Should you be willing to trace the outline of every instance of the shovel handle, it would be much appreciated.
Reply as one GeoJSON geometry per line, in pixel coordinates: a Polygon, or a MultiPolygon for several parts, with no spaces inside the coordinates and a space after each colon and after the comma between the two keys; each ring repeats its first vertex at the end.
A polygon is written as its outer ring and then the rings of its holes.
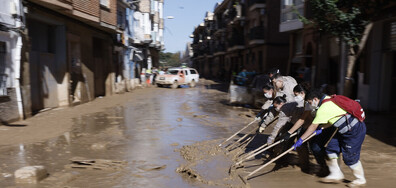
{"type": "MultiPolygon", "coordinates": [[[[290,148],[275,158],[271,160],[257,169],[247,175],[245,178],[246,179],[254,174],[267,166],[275,161],[288,153],[294,149],[295,149],[294,146],[290,148]]],[[[316,135],[316,133],[311,134],[308,138],[306,138],[303,142],[303,143],[307,141],[312,138],[312,137],[316,135]]]]}
{"type": "Polygon", "coordinates": [[[241,132],[245,129],[247,128],[255,122],[258,121],[256,119],[254,120],[244,127],[234,134],[228,138],[220,144],[219,143],[219,147],[223,145],[224,143],[228,141],[241,132]]]}
{"type": "Polygon", "coordinates": [[[251,135],[252,133],[257,131],[258,127],[254,129],[253,130],[246,134],[235,142],[229,146],[226,147],[226,149],[234,148],[233,147],[234,145],[238,143],[242,140],[251,135]]]}
{"type": "MultiPolygon", "coordinates": [[[[254,150],[240,157],[247,156],[248,156],[252,154],[253,153],[254,153],[259,150],[267,146],[268,144],[267,143],[254,150]]],[[[277,116],[268,124],[271,124],[278,119],[278,116],[277,116]]]]}
{"type": "MultiPolygon", "coordinates": [[[[283,138],[282,140],[280,140],[272,144],[265,148],[261,149],[261,150],[246,157],[242,160],[237,163],[237,165],[238,165],[247,160],[252,158],[253,157],[254,157],[259,154],[279,144],[283,142],[284,142],[283,138]]],[[[294,134],[290,135],[290,137],[293,137],[298,134],[296,133],[292,133],[294,134]]],[[[255,152],[257,150],[256,148],[255,152]]],[[[265,146],[264,144],[263,146],[265,146]]]]}

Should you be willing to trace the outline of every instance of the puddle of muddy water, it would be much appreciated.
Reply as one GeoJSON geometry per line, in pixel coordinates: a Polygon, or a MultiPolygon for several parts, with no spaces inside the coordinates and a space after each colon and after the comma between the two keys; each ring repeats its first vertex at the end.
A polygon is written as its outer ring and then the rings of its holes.
{"type": "MultiPolygon", "coordinates": [[[[225,155],[222,149],[217,148],[217,144],[251,121],[251,111],[243,108],[234,108],[223,104],[218,101],[225,98],[226,94],[212,90],[208,91],[202,88],[170,90],[166,88],[136,90],[132,99],[127,102],[122,106],[108,109],[98,113],[83,115],[74,119],[73,130],[57,137],[40,143],[12,146],[0,147],[0,187],[16,187],[13,175],[14,171],[22,167],[32,165],[44,165],[50,174],[49,178],[40,184],[22,187],[42,188],[53,187],[156,187],[237,187],[241,184],[233,174],[229,175],[228,170],[234,159],[232,155],[225,155]],[[103,159],[121,161],[126,161],[127,165],[115,170],[68,169],[64,167],[75,157],[82,157],[88,159],[103,159]],[[179,167],[197,177],[201,178],[201,181],[176,172],[179,167]],[[216,140],[211,143],[205,140],[216,140]]],[[[376,139],[366,138],[362,151],[362,160],[368,182],[368,187],[393,187],[396,168],[395,161],[396,149],[385,145],[376,139]]],[[[248,181],[252,187],[325,187],[345,187],[345,185],[325,185],[318,183],[316,177],[302,173],[298,167],[288,167],[269,173],[270,168],[258,173],[259,177],[248,181]]],[[[340,166],[350,180],[352,174],[345,165],[340,166]]],[[[259,165],[262,161],[252,160],[248,165],[259,165]]],[[[246,171],[254,170],[247,167],[246,171]]]]}
{"type": "Polygon", "coordinates": [[[237,175],[236,173],[230,173],[229,170],[232,165],[235,164],[235,157],[239,155],[241,151],[226,152],[225,149],[218,146],[219,140],[210,141],[198,142],[187,146],[183,146],[179,151],[181,155],[186,161],[185,163],[178,167],[177,172],[181,174],[183,177],[198,181],[211,186],[228,187],[244,187],[246,186],[237,175]]]}
{"type": "MultiPolygon", "coordinates": [[[[185,160],[174,150],[196,142],[211,139],[223,138],[238,129],[238,125],[244,124],[246,120],[242,118],[229,122],[232,118],[237,117],[241,111],[236,111],[230,107],[222,105],[206,94],[201,95],[198,89],[186,90],[173,90],[149,89],[151,93],[143,92],[134,99],[122,106],[111,108],[102,112],[75,117],[73,130],[58,137],[38,143],[0,148],[0,173],[5,175],[0,178],[0,187],[16,186],[12,175],[15,170],[23,166],[36,165],[42,165],[46,167],[51,176],[67,177],[57,183],[49,180],[37,185],[33,185],[29,187],[53,187],[53,185],[76,187],[83,185],[87,187],[192,187],[208,187],[208,184],[187,180],[175,171],[185,160]],[[121,169],[115,171],[107,170],[74,169],[65,168],[73,157],[81,157],[89,159],[102,159],[126,161],[128,165],[121,169]],[[219,126],[218,121],[228,122],[227,124],[219,126]],[[200,120],[205,118],[205,124],[200,120]],[[150,102],[140,102],[146,100],[150,102]]],[[[211,172],[212,165],[207,166],[203,164],[198,166],[198,170],[211,172]]],[[[217,164],[219,159],[214,158],[213,162],[208,164],[217,164]]],[[[220,166],[227,166],[226,162],[220,166]]],[[[218,174],[220,180],[222,175],[218,174]]]]}

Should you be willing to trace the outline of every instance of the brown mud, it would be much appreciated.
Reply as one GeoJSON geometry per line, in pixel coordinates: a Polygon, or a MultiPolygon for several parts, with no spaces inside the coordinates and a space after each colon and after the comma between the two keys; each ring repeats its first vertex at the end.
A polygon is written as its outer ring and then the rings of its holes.
{"type": "MultiPolygon", "coordinates": [[[[229,154],[224,154],[224,148],[217,147],[223,140],[249,123],[257,112],[255,110],[224,104],[228,94],[224,91],[227,85],[203,79],[197,88],[180,88],[175,90],[167,88],[150,88],[135,90],[130,93],[101,98],[89,103],[70,108],[61,108],[41,113],[34,117],[18,123],[25,126],[0,126],[0,187],[10,188],[21,187],[37,188],[70,187],[106,188],[111,187],[142,187],[146,188],[169,187],[183,188],[188,187],[232,187],[245,186],[236,174],[245,176],[269,160],[261,155],[245,162],[243,167],[229,173],[230,166],[235,162],[235,156],[252,150],[264,143],[270,129],[259,135],[246,147],[246,151],[234,150],[229,154]],[[14,180],[13,172],[22,167],[32,165],[43,165],[51,175],[37,185],[17,185],[14,180]],[[66,168],[76,156],[91,160],[126,161],[116,170],[107,170],[66,168]],[[191,178],[188,174],[196,177],[191,178]]],[[[361,157],[368,183],[366,187],[394,187],[396,170],[395,126],[391,126],[396,121],[395,116],[385,118],[368,114],[367,121],[368,134],[363,145],[361,157]]],[[[295,187],[322,188],[345,187],[345,183],[333,185],[319,183],[315,175],[302,172],[298,165],[298,157],[294,151],[285,157],[285,162],[268,166],[251,177],[248,181],[250,187],[295,187]]],[[[347,180],[354,180],[350,170],[341,161],[341,167],[347,180]]],[[[230,144],[245,134],[241,133],[226,144],[230,144]]],[[[311,156],[311,168],[316,169],[317,165],[311,156]]]]}
{"type": "Polygon", "coordinates": [[[230,167],[235,163],[235,158],[243,151],[235,150],[231,152],[227,152],[225,149],[218,146],[219,140],[214,140],[212,141],[206,141],[194,143],[193,145],[183,146],[179,151],[181,155],[187,162],[183,164],[176,169],[177,172],[183,175],[201,182],[212,186],[229,187],[247,187],[241,180],[236,172],[230,173],[229,172],[230,167]]]}

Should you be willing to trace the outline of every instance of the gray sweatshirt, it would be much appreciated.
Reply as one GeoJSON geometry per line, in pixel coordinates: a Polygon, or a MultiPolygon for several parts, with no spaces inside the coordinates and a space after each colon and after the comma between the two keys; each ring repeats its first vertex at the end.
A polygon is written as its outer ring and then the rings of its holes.
{"type": "Polygon", "coordinates": [[[274,127],[274,128],[267,140],[267,144],[272,144],[277,136],[280,129],[289,122],[293,124],[296,123],[299,118],[300,118],[304,111],[304,107],[303,102],[299,102],[302,104],[300,104],[296,102],[290,102],[283,105],[279,112],[276,112],[274,109],[272,113],[271,111],[269,114],[266,118],[262,126],[266,127],[275,117],[277,113],[279,117],[278,121],[274,127]]]}

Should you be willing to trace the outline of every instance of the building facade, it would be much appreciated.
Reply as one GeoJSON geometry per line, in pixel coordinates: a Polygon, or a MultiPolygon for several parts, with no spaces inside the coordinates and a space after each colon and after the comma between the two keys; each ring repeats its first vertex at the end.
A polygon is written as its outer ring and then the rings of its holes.
{"type": "Polygon", "coordinates": [[[163,9],[164,1],[162,0],[142,0],[137,3],[137,7],[133,14],[133,35],[130,40],[130,44],[134,46],[134,51],[132,57],[134,62],[134,66],[132,70],[135,78],[138,78],[141,73],[142,69],[150,69],[153,67],[159,67],[159,53],[164,47],[163,33],[164,27],[163,9]]]}
{"type": "Polygon", "coordinates": [[[20,83],[21,76],[20,74],[21,60],[22,38],[21,34],[25,27],[23,20],[24,20],[24,14],[21,0],[12,0],[8,1],[1,1],[0,4],[0,121],[3,122],[11,121],[21,119],[23,116],[23,110],[20,83]]]}
{"type": "Polygon", "coordinates": [[[124,0],[25,0],[0,1],[0,14],[0,118],[1,122],[7,122],[29,117],[41,111],[58,107],[75,105],[87,102],[99,97],[106,96],[131,90],[141,82],[137,79],[141,69],[157,66],[159,62],[158,55],[164,45],[163,40],[163,0],[146,0],[142,1],[124,0]]]}
{"type": "Polygon", "coordinates": [[[193,41],[192,46],[194,54],[192,61],[194,65],[204,77],[213,78],[223,78],[230,79],[232,74],[236,74],[244,68],[250,71],[254,71],[258,73],[262,73],[271,68],[276,67],[280,68],[283,72],[287,72],[288,62],[288,33],[279,33],[278,28],[280,16],[279,9],[279,1],[265,0],[224,0],[223,2],[216,4],[213,12],[207,12],[203,23],[196,27],[193,33],[193,41]]]}
{"type": "MultiPolygon", "coordinates": [[[[308,1],[294,0],[281,0],[281,21],[279,27],[280,32],[290,33],[290,52],[289,56],[290,68],[290,73],[300,81],[309,81],[315,88],[325,84],[329,87],[328,94],[342,94],[344,86],[347,64],[346,58],[347,50],[338,38],[324,33],[319,33],[310,25],[305,25],[299,21],[297,15],[293,12],[292,7],[296,7],[300,14],[310,19],[310,7],[308,1]]],[[[357,59],[354,77],[354,95],[351,97],[360,99],[361,105],[367,110],[391,112],[396,112],[395,103],[391,96],[395,92],[396,84],[395,78],[396,72],[395,50],[396,38],[396,3],[391,3],[382,8],[379,14],[372,18],[373,26],[368,37],[365,47],[359,58],[357,59]]]]}
{"type": "Polygon", "coordinates": [[[87,1],[81,0],[53,1],[35,0],[29,0],[25,2],[26,9],[27,41],[22,45],[26,45],[25,53],[29,54],[27,61],[28,69],[24,69],[26,77],[24,84],[29,85],[31,89],[27,89],[23,93],[26,101],[31,100],[30,111],[28,105],[25,106],[25,112],[26,116],[33,114],[45,109],[78,104],[90,101],[97,97],[110,95],[114,93],[115,74],[116,68],[113,62],[113,37],[116,33],[116,9],[117,5],[116,0],[87,1]]]}

